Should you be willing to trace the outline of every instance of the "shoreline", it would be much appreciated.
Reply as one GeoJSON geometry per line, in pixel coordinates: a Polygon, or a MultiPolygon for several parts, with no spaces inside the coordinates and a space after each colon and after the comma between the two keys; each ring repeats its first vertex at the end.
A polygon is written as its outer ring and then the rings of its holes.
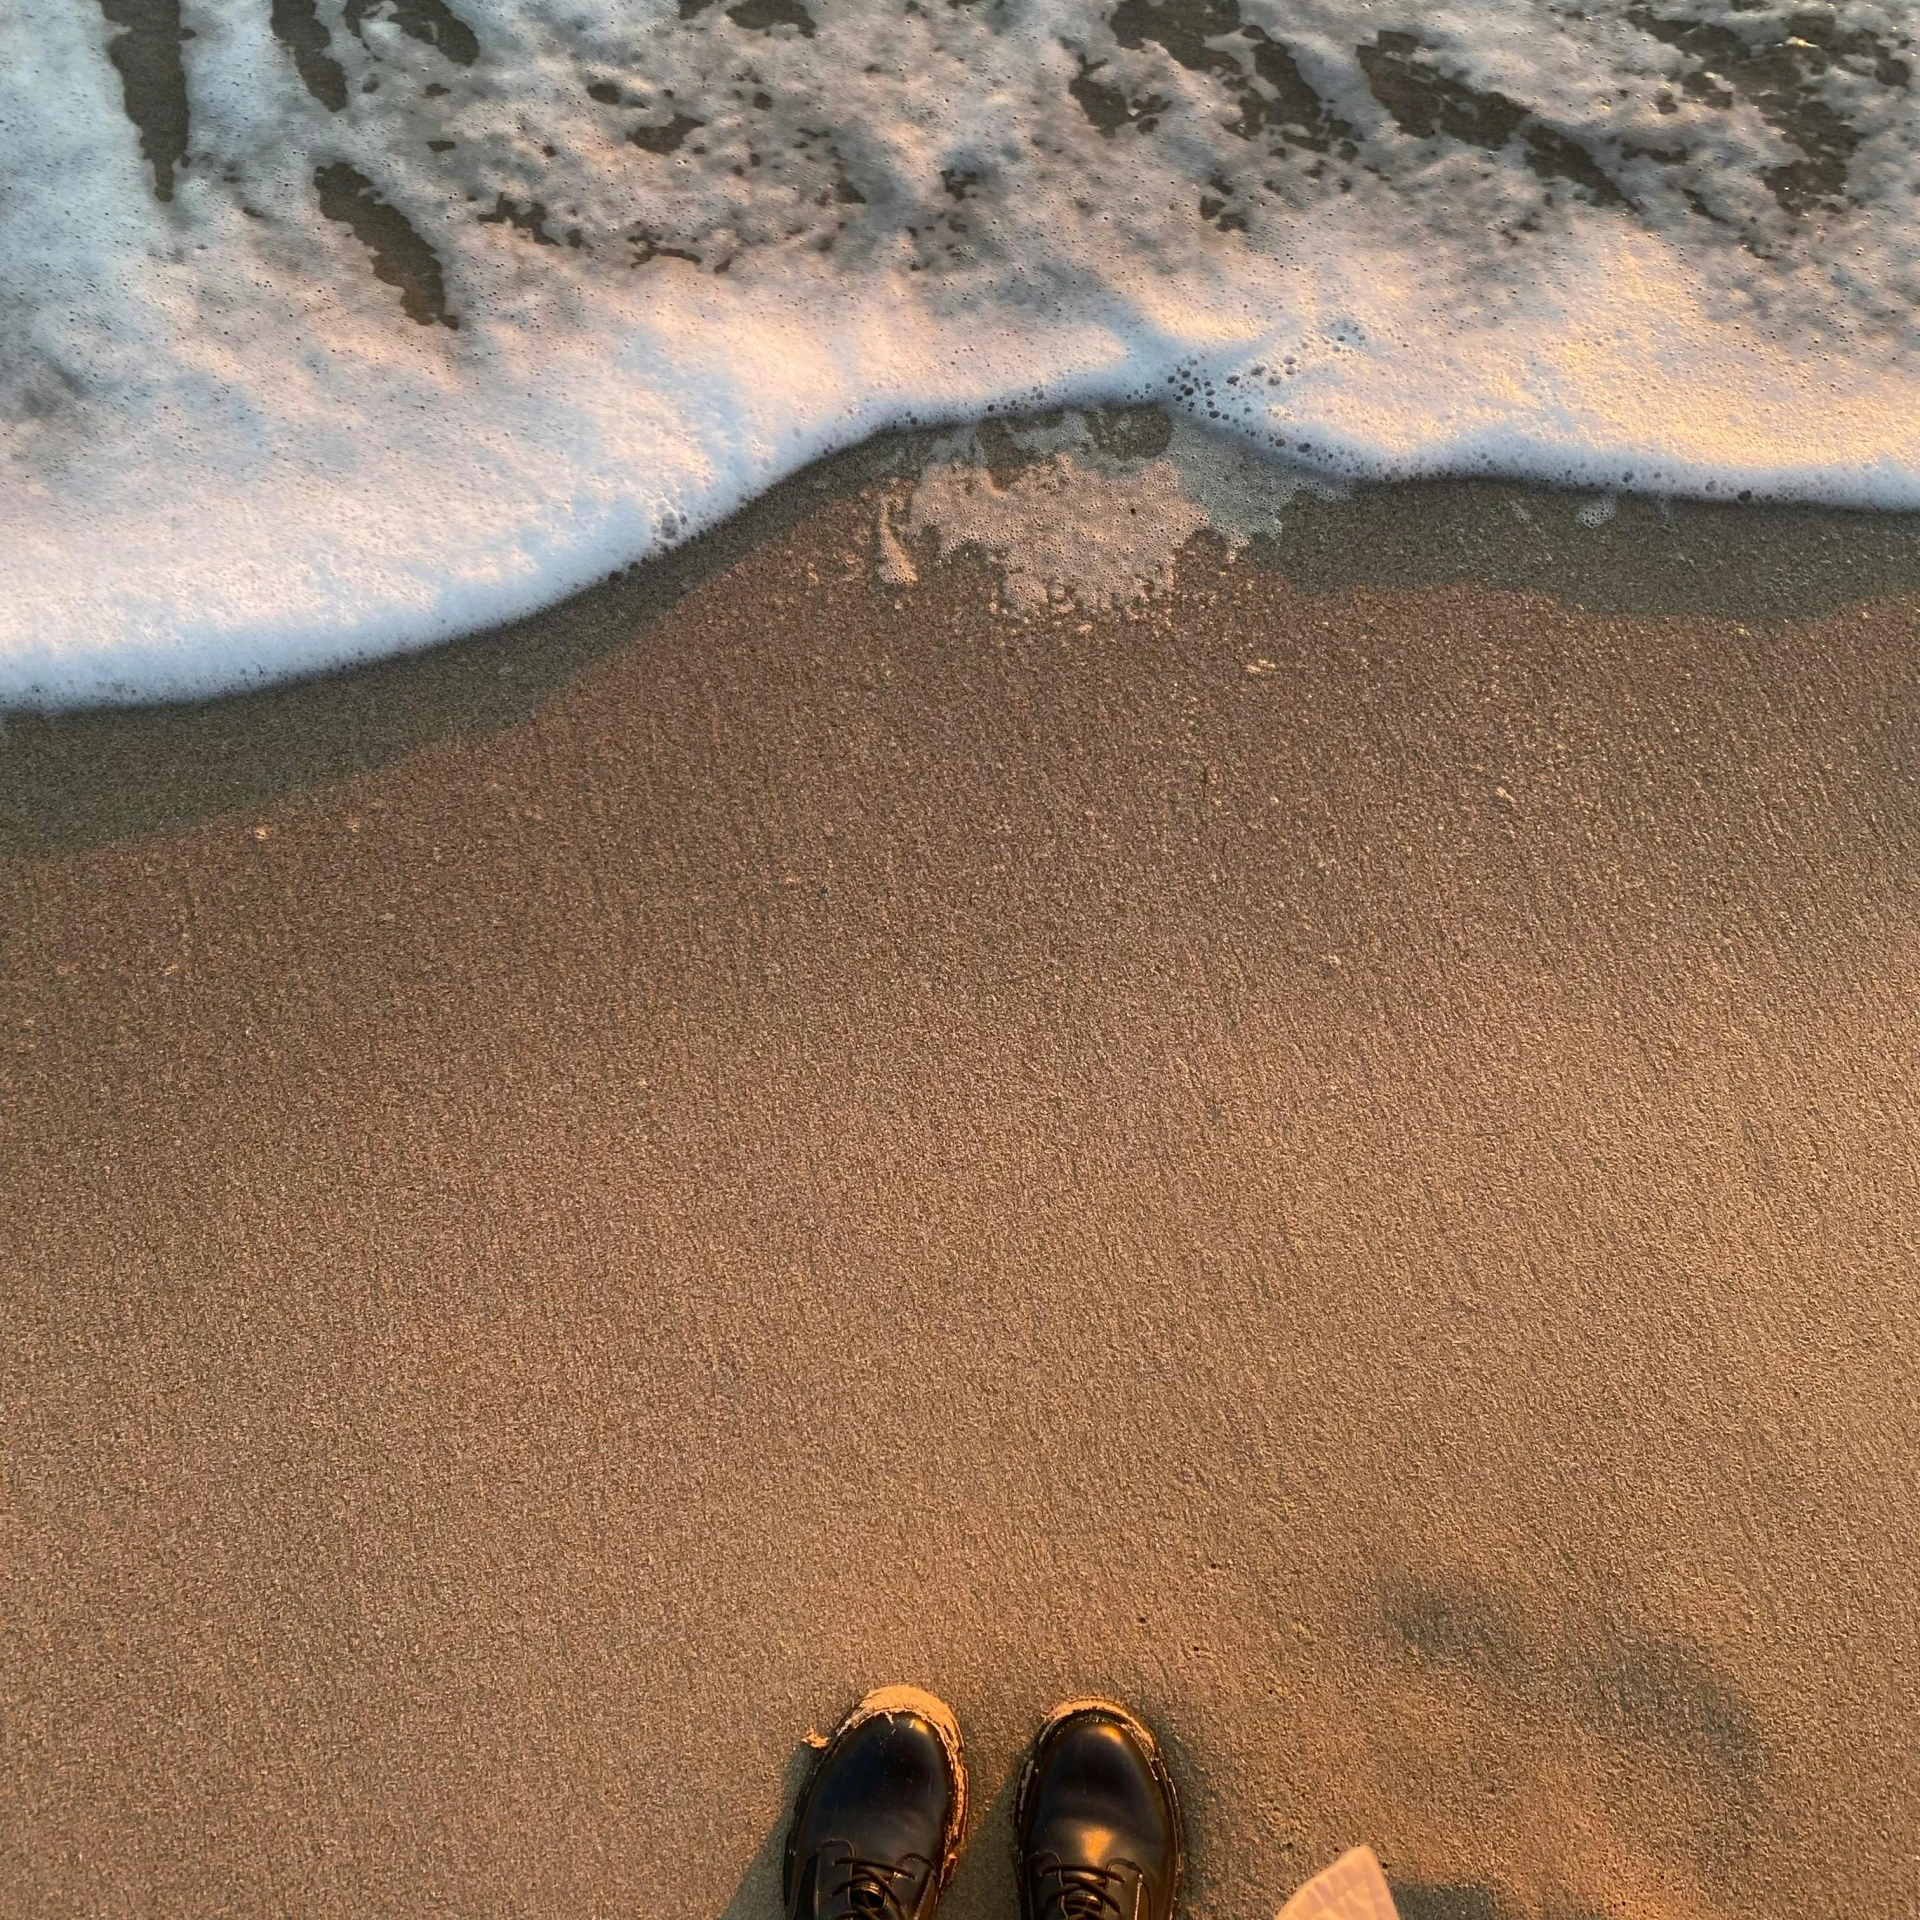
{"type": "MultiPolygon", "coordinates": [[[[204,700],[0,711],[0,857],[56,851],[260,804],[312,780],[349,777],[439,739],[521,723],[547,698],[744,555],[832,502],[871,495],[914,474],[948,430],[881,434],[790,476],[712,530],[528,617],[416,650],[204,700]]],[[[1816,620],[1849,603],[1920,606],[1920,515],[1812,507],[1674,501],[1651,496],[1600,496],[1499,480],[1449,480],[1356,487],[1342,499],[1303,493],[1284,510],[1279,538],[1257,537],[1247,558],[1316,595],[1467,586],[1544,597],[1573,611],[1641,617],[1698,617],[1743,626],[1816,620]],[[1610,498],[1600,525],[1581,525],[1581,509],[1610,498]]],[[[870,570],[882,560],[870,538],[862,546],[870,570]]]]}

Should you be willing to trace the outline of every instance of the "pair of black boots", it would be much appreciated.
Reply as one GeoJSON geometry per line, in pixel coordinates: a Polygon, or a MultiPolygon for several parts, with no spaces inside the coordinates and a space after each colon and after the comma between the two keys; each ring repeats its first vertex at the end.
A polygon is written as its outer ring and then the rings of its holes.
{"type": "MultiPolygon", "coordinates": [[[[927,1920],[956,1863],[965,1819],[966,1784],[959,1728],[945,1704],[912,1688],[893,1687],[868,1695],[823,1745],[797,1803],[786,1847],[783,1884],[786,1920],[927,1920]]],[[[1030,1749],[1014,1809],[1014,1842],[1022,1920],[1172,1920],[1181,1864],[1180,1818],[1172,1781],[1151,1732],[1126,1709],[1100,1699],[1067,1702],[1050,1714],[1030,1749]]]]}

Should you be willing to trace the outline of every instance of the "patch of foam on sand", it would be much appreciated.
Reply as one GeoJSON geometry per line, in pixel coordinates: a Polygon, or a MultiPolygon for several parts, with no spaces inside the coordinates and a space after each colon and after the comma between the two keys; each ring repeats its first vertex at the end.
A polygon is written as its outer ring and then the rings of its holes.
{"type": "Polygon", "coordinates": [[[1341,489],[1313,471],[1254,453],[1143,408],[1119,415],[1068,410],[1049,422],[962,432],[940,448],[904,496],[884,503],[876,532],[880,576],[892,584],[913,585],[919,576],[911,548],[922,539],[941,552],[979,548],[999,570],[1001,602],[1022,617],[1063,609],[1132,612],[1172,590],[1177,554],[1198,532],[1213,532],[1232,550],[1244,549],[1257,535],[1278,533],[1282,509],[1303,488],[1327,494],[1341,489]]]}
{"type": "Polygon", "coordinates": [[[886,426],[1151,398],[1254,449],[1352,478],[1493,471],[1586,488],[1920,507],[1920,149],[1909,8],[1876,0],[1813,9],[1761,0],[1474,0],[992,0],[938,7],[897,0],[304,0],[226,8],[192,0],[13,0],[0,33],[0,706],[200,695],[418,645],[528,612],[686,537],[808,461],[886,426]]]}
{"type": "Polygon", "coordinates": [[[1172,463],[1157,460],[1131,476],[1115,477],[1086,469],[1067,451],[1039,466],[1022,469],[1003,489],[983,467],[951,463],[929,472],[915,488],[907,525],[910,531],[929,531],[946,547],[979,546],[1001,567],[1003,599],[1017,612],[1033,613],[1068,604],[1089,610],[1129,608],[1172,588],[1175,556],[1190,537],[1208,525],[1206,514],[1182,492],[1172,463]]]}

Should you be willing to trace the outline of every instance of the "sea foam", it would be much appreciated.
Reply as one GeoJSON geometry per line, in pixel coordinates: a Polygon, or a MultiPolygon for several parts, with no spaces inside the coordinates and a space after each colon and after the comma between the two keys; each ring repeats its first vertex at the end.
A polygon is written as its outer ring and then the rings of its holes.
{"type": "Polygon", "coordinates": [[[1920,506],[1920,269],[1910,8],[1698,0],[1404,4],[1397,0],[736,0],[16,0],[0,19],[0,705],[200,696],[427,643],[531,611],[711,524],[792,469],[886,425],[1151,398],[1245,444],[1345,479],[1488,471],[1603,489],[1920,506]]]}

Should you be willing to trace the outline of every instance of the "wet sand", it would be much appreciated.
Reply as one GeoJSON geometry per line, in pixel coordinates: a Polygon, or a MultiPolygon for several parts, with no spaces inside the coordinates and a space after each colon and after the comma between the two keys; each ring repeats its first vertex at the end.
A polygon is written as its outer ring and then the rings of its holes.
{"type": "Polygon", "coordinates": [[[1006,622],[969,557],[898,593],[872,577],[874,449],[770,500],[715,541],[507,634],[217,708],[12,722],[0,748],[0,1273],[8,1335],[0,1345],[0,1875],[10,1913],[772,1913],[774,1840],[799,1737],[884,1680],[941,1690],[967,1727],[984,1821],[948,1903],[962,1920],[1008,1911],[1004,1796],[1025,1734],[1060,1695],[1113,1690],[1162,1727],[1189,1800],[1195,1916],[1256,1918],[1352,1841],[1377,1847],[1411,1920],[1861,1920],[1920,1896],[1920,1522],[1911,1493],[1920,1379],[1920,576],[1910,523],[1633,507],[1589,533],[1563,498],[1468,486],[1300,504],[1278,546],[1231,562],[1202,540],[1152,618],[1006,622]]]}

